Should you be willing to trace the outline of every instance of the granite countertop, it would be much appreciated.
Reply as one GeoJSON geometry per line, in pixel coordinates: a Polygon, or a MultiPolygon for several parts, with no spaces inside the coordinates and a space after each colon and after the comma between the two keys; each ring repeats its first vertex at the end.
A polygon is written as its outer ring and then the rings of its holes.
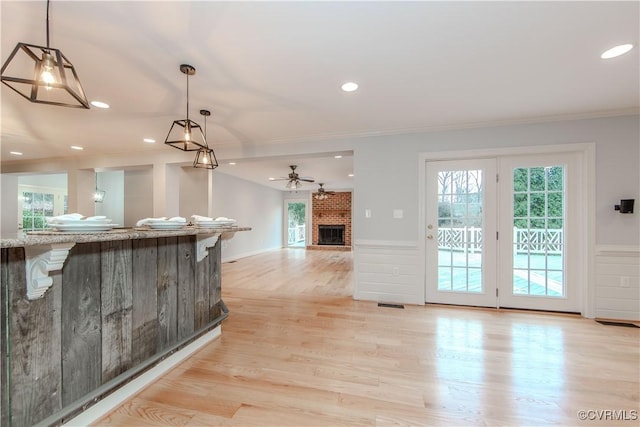
{"type": "Polygon", "coordinates": [[[227,227],[201,228],[190,226],[177,230],[161,230],[138,227],[132,228],[114,229],[110,231],[102,232],[80,233],[61,232],[51,231],[43,231],[29,232],[26,237],[8,238],[0,238],[0,248],[20,247],[72,242],[81,243],[152,238],[193,235],[208,235],[226,233],[232,233],[240,231],[250,231],[252,227],[227,227]]]}

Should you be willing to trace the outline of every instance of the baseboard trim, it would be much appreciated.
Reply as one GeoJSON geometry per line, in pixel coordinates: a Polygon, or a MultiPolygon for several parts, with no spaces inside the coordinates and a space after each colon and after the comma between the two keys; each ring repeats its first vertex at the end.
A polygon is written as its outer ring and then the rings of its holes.
{"type": "Polygon", "coordinates": [[[175,367],[198,350],[221,335],[221,324],[204,335],[194,341],[133,380],[115,391],[74,418],[63,424],[65,426],[76,427],[87,426],[97,421],[102,417],[115,409],[124,402],[132,397],[143,389],[175,367]]]}
{"type": "MultiPolygon", "coordinates": [[[[239,254],[233,255],[226,257],[223,256],[221,261],[222,263],[239,260],[240,259],[257,255],[268,252],[282,249],[282,247],[274,247],[272,248],[262,249],[254,251],[246,252],[239,254]]],[[[222,252],[224,253],[224,249],[222,252]]]]}

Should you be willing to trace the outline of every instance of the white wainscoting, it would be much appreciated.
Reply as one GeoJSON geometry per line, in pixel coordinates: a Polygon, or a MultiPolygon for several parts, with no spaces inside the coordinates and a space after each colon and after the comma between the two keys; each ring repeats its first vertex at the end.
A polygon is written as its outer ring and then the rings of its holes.
{"type": "Polygon", "coordinates": [[[424,304],[424,286],[422,276],[420,254],[417,242],[364,240],[356,240],[354,244],[354,270],[355,280],[354,299],[391,303],[424,304]]]}
{"type": "Polygon", "coordinates": [[[595,264],[595,282],[596,292],[595,301],[597,318],[617,319],[622,320],[640,321],[640,247],[632,246],[610,246],[598,245],[596,249],[595,264]]]}

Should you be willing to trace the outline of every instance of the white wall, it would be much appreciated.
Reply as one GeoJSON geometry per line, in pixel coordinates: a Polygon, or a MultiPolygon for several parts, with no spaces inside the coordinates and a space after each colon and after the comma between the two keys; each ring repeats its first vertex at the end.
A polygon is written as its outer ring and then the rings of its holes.
{"type": "Polygon", "coordinates": [[[18,192],[18,176],[10,174],[0,174],[0,189],[1,193],[0,204],[0,235],[4,238],[15,238],[18,233],[18,212],[17,208],[18,192]]]}
{"type": "Polygon", "coordinates": [[[244,180],[214,171],[213,176],[213,182],[212,213],[213,217],[223,216],[237,220],[238,225],[251,227],[252,231],[238,232],[230,239],[223,240],[222,257],[226,261],[256,254],[283,246],[283,230],[282,226],[283,208],[283,195],[280,191],[244,180]]]}
{"type": "Polygon", "coordinates": [[[124,179],[125,174],[124,171],[107,171],[97,173],[96,181],[98,189],[105,191],[105,197],[103,203],[95,203],[95,215],[104,215],[111,219],[114,224],[123,225],[125,221],[124,216],[125,209],[124,204],[124,190],[125,186],[124,179]]]}
{"type": "Polygon", "coordinates": [[[209,171],[204,169],[195,168],[190,166],[180,168],[179,179],[180,183],[179,190],[179,215],[190,220],[192,215],[208,216],[208,211],[209,171]]]}
{"type": "Polygon", "coordinates": [[[594,142],[596,146],[596,243],[601,244],[640,245],[640,214],[620,215],[613,210],[613,205],[623,198],[640,198],[640,175],[639,171],[640,143],[639,121],[637,116],[608,118],[461,130],[370,138],[356,142],[354,160],[355,185],[354,194],[354,229],[356,239],[372,239],[398,241],[416,241],[418,234],[418,153],[431,152],[594,142]],[[395,221],[392,217],[392,209],[404,209],[404,219],[395,221]],[[364,208],[372,209],[372,218],[364,219],[364,208]]]}
{"type": "Polygon", "coordinates": [[[148,169],[128,170],[124,172],[124,225],[128,227],[135,226],[136,222],[141,219],[153,216],[153,170],[149,167],[148,169]]]}

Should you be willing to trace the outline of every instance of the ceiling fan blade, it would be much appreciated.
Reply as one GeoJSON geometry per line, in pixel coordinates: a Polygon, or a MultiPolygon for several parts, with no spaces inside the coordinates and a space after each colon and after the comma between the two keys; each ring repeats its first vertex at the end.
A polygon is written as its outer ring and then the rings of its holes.
{"type": "Polygon", "coordinates": [[[312,178],[308,177],[302,177],[298,178],[301,181],[310,182],[314,182],[316,181],[312,178]]]}

